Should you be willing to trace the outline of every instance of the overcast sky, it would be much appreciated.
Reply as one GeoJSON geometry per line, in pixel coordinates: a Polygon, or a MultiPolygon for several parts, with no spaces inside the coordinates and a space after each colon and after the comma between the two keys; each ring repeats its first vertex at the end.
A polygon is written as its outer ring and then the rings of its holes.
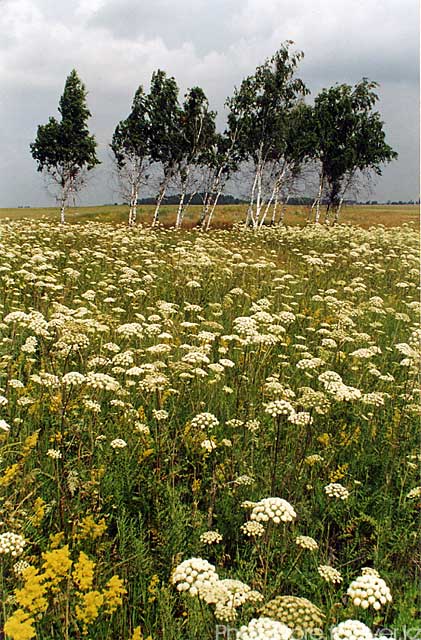
{"type": "Polygon", "coordinates": [[[99,158],[104,162],[94,171],[88,188],[79,196],[82,204],[112,203],[119,198],[111,189],[108,145],[117,122],[128,115],[135,90],[141,83],[148,89],[152,72],[159,67],[177,79],[182,96],[189,87],[198,84],[203,87],[213,108],[220,112],[219,123],[223,127],[223,103],[234,87],[289,38],[305,55],[298,72],[314,95],[337,82],[357,83],[363,76],[380,83],[378,108],[384,121],[388,141],[399,154],[399,159],[386,167],[373,192],[368,198],[382,201],[418,198],[419,188],[419,21],[418,0],[242,0],[0,0],[0,114],[1,118],[0,173],[0,206],[53,205],[29,151],[29,144],[34,140],[38,124],[45,124],[50,116],[59,117],[57,109],[67,75],[75,67],[88,90],[88,104],[92,114],[89,127],[97,137],[99,158]]]}

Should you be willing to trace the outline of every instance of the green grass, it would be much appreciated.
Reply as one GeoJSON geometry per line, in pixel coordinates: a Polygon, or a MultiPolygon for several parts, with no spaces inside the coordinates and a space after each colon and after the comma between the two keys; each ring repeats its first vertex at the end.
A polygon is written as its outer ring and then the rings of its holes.
{"type": "MultiPolygon", "coordinates": [[[[341,217],[341,222],[357,225],[367,228],[373,225],[380,224],[387,226],[399,226],[404,223],[414,224],[414,228],[419,228],[419,207],[415,205],[356,205],[344,207],[341,217]]],[[[95,221],[111,223],[126,223],[128,216],[128,206],[112,205],[94,207],[73,207],[68,210],[67,217],[68,222],[78,222],[95,221]]],[[[0,219],[8,218],[13,220],[20,219],[40,219],[59,220],[59,214],[57,208],[36,208],[24,209],[2,208],[0,212],[0,219]]],[[[246,215],[247,205],[222,205],[217,207],[213,221],[213,227],[222,228],[231,226],[234,222],[243,222],[246,215]]],[[[305,224],[308,213],[308,207],[288,205],[284,222],[288,225],[305,224]]],[[[177,206],[165,205],[162,209],[160,217],[163,226],[172,226],[175,221],[177,206]]],[[[151,223],[154,207],[150,205],[143,205],[138,207],[138,222],[147,226],[151,223]]],[[[185,227],[189,228],[194,226],[200,215],[201,206],[192,206],[187,211],[184,223],[185,227]]]]}
{"type": "MultiPolygon", "coordinates": [[[[344,620],[358,619],[375,631],[386,626],[401,637],[405,629],[418,627],[418,533],[420,497],[417,493],[419,405],[417,386],[418,350],[418,234],[407,225],[397,228],[349,226],[263,229],[259,234],[246,229],[214,230],[207,234],[165,229],[157,233],[116,223],[122,208],[80,209],[80,224],[59,226],[52,212],[25,210],[33,219],[1,221],[0,243],[0,397],[0,509],[0,536],[7,532],[22,535],[26,543],[21,555],[2,554],[0,628],[7,619],[7,638],[126,640],[150,636],[155,640],[212,640],[217,625],[226,624],[217,606],[177,590],[171,578],[180,562],[196,557],[210,561],[221,579],[238,579],[261,594],[262,602],[244,602],[229,625],[246,624],[277,596],[308,598],[323,616],[323,631],[344,620]],[[355,607],[346,591],[365,567],[374,567],[390,588],[393,599],[378,610],[355,607]],[[243,501],[256,501],[277,496],[291,504],[297,515],[287,522],[263,521],[263,537],[250,538],[243,532],[253,510],[243,501]],[[326,564],[340,572],[342,582],[327,583],[317,569],[326,564]],[[345,500],[329,497],[324,488],[334,481],[350,494],[345,500]],[[319,547],[312,551],[297,546],[297,535],[311,536],[319,547]],[[208,530],[220,532],[221,541],[209,546],[200,537],[208,530]],[[21,559],[34,568],[22,576],[15,561],[21,559]],[[125,593],[119,593],[118,579],[124,580],[125,593]],[[286,412],[274,416],[278,405],[286,412]]],[[[296,605],[297,621],[285,620],[292,626],[304,621],[296,605]]]]}

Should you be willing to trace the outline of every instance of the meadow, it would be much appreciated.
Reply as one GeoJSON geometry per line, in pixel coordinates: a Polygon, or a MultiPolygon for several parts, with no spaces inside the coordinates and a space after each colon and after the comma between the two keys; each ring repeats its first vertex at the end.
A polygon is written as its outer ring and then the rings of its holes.
{"type": "Polygon", "coordinates": [[[0,225],[0,582],[0,634],[11,640],[147,640],[232,639],[237,628],[237,640],[324,637],[350,640],[390,634],[411,640],[419,634],[419,512],[421,505],[419,438],[419,256],[414,207],[399,227],[384,221],[393,209],[373,214],[377,227],[365,216],[360,226],[300,226],[305,213],[289,211],[288,226],[253,231],[239,226],[203,232],[123,226],[116,206],[93,221],[85,209],[68,214],[72,224],[58,225],[54,212],[4,211],[0,225]]]}
{"type": "MultiPolygon", "coordinates": [[[[357,225],[366,228],[381,224],[387,227],[399,226],[405,223],[412,224],[419,229],[420,219],[418,205],[362,205],[344,206],[341,215],[340,223],[357,225]]],[[[66,219],[68,223],[92,221],[108,222],[114,224],[127,223],[128,217],[128,207],[124,205],[101,205],[103,206],[71,207],[67,210],[66,219]]],[[[212,223],[212,228],[231,228],[233,224],[244,222],[246,218],[247,205],[217,205],[212,223]]],[[[57,207],[47,208],[0,208],[0,219],[8,218],[13,220],[22,219],[46,219],[54,221],[60,219],[57,207]]],[[[289,226],[305,224],[309,213],[309,206],[286,205],[285,222],[289,226]]],[[[161,225],[168,228],[175,225],[177,206],[173,205],[165,205],[161,207],[160,219],[161,225]]],[[[149,227],[153,219],[154,205],[139,205],[137,212],[137,223],[149,227]]],[[[194,228],[199,220],[202,207],[194,204],[187,209],[183,224],[184,228],[194,228]]],[[[323,207],[321,221],[324,217],[323,207]]]]}

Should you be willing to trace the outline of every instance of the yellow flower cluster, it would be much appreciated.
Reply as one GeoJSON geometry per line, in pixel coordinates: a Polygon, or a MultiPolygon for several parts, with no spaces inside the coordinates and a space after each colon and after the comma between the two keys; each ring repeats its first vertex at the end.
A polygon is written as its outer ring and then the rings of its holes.
{"type": "MultiPolygon", "coordinates": [[[[101,608],[105,614],[110,615],[122,604],[123,597],[126,592],[121,578],[117,575],[113,575],[101,591],[94,589],[94,572],[96,564],[81,550],[77,561],[74,564],[70,556],[69,545],[58,548],[54,548],[42,554],[43,561],[40,570],[32,565],[23,570],[22,575],[24,582],[23,587],[15,590],[15,600],[19,607],[7,620],[5,624],[5,631],[12,640],[29,640],[35,637],[36,633],[33,625],[48,609],[51,597],[54,596],[55,607],[59,601],[64,606],[74,610],[76,621],[81,623],[83,636],[88,633],[88,626],[97,619],[101,608]],[[54,595],[59,592],[63,583],[63,597],[58,598],[54,595]]],[[[57,534],[52,541],[54,545],[60,542],[63,536],[57,534]]],[[[92,520],[88,524],[92,532],[92,523],[101,530],[101,523],[97,526],[92,520]]]]}
{"type": "Polygon", "coordinates": [[[91,514],[82,520],[79,524],[78,531],[77,539],[90,539],[91,541],[95,540],[99,538],[106,532],[107,526],[104,519],[101,519],[97,524],[91,514]]]}

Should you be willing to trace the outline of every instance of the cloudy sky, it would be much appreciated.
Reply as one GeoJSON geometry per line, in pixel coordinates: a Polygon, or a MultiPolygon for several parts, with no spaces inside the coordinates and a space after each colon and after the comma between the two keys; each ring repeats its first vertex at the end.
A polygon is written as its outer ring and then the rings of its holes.
{"type": "Polygon", "coordinates": [[[98,154],[103,161],[80,198],[82,204],[113,202],[118,198],[111,188],[108,144],[118,121],[128,115],[134,92],[140,83],[148,88],[152,72],[159,67],[176,78],[182,95],[190,86],[201,84],[213,108],[218,110],[220,127],[224,125],[223,102],[235,87],[288,38],[306,55],[298,70],[314,96],[321,89],[337,82],[355,83],[365,76],[380,83],[378,108],[384,121],[388,141],[399,154],[399,159],[385,168],[370,198],[382,201],[418,198],[419,187],[419,21],[418,0],[243,0],[67,0],[0,0],[0,112],[2,129],[0,151],[0,207],[24,205],[41,206],[54,204],[30,155],[29,146],[36,134],[37,125],[46,123],[51,115],[58,117],[57,107],[68,73],[75,67],[88,90],[88,102],[92,115],[90,126],[98,141],[98,154]]]}

